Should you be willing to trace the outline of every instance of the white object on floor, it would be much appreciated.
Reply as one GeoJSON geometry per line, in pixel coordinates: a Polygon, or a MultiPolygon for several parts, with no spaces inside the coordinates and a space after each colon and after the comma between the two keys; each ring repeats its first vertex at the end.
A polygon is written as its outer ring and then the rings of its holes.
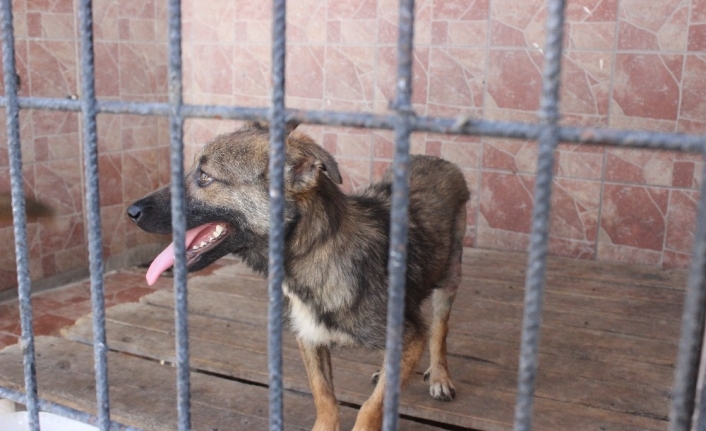
{"type": "Polygon", "coordinates": [[[0,416],[6,415],[15,412],[15,404],[13,401],[6,399],[1,399],[0,397],[0,416]]]}
{"type": "MultiPolygon", "coordinates": [[[[39,412],[40,426],[42,431],[99,431],[96,427],[77,421],[53,414],[44,412],[39,412]]],[[[0,431],[25,431],[29,430],[28,421],[28,415],[26,411],[7,414],[0,416],[0,431]]]]}

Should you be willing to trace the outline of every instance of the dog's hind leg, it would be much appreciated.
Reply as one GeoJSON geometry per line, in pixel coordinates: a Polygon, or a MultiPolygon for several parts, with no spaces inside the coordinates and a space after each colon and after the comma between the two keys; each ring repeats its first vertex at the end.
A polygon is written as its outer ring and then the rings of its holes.
{"type": "MultiPolygon", "coordinates": [[[[379,373],[378,381],[372,394],[361,407],[354,426],[353,431],[378,431],[382,428],[383,412],[383,404],[385,389],[386,375],[383,368],[379,373]]],[[[425,347],[426,337],[425,332],[421,332],[406,338],[402,353],[401,374],[401,385],[404,385],[414,371],[424,351],[425,347]]]]}
{"type": "Polygon", "coordinates": [[[339,422],[339,410],[334,391],[330,352],[328,346],[317,346],[311,345],[298,339],[299,347],[308,376],[316,409],[317,415],[316,421],[312,431],[339,431],[340,427],[339,422]]]}
{"type": "Polygon", "coordinates": [[[433,315],[429,342],[430,356],[430,366],[424,375],[424,379],[429,381],[430,387],[430,394],[435,400],[450,401],[455,397],[455,389],[448,371],[446,338],[448,333],[448,323],[452,306],[461,280],[462,247],[463,236],[465,232],[466,218],[465,206],[458,216],[453,240],[449,272],[443,286],[434,291],[432,297],[433,315]]]}

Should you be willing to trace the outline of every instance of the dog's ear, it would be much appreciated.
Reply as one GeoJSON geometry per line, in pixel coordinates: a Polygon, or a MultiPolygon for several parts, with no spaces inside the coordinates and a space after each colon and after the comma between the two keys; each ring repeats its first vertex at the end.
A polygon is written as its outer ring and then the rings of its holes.
{"type": "MultiPolygon", "coordinates": [[[[267,132],[269,132],[269,121],[249,121],[244,124],[243,129],[252,129],[267,132]]],[[[287,136],[298,127],[299,123],[295,120],[291,120],[286,122],[285,129],[285,136],[287,136]]]]}
{"type": "Polygon", "coordinates": [[[320,173],[324,174],[337,184],[341,184],[342,180],[337,163],[333,157],[325,150],[312,142],[305,145],[299,145],[293,151],[287,152],[286,173],[287,181],[292,190],[296,192],[303,192],[311,189],[318,183],[320,173]]]}

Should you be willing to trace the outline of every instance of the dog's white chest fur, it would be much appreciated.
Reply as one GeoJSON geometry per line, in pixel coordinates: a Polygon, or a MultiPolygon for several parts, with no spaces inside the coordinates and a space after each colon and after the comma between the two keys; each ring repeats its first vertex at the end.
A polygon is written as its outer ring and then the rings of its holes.
{"type": "Polygon", "coordinates": [[[313,345],[330,345],[334,344],[341,345],[350,345],[354,344],[354,340],[348,335],[340,331],[328,329],[325,325],[318,323],[314,311],[298,297],[289,290],[287,284],[283,282],[282,287],[284,295],[289,299],[291,306],[290,318],[293,332],[303,341],[313,345]]]}

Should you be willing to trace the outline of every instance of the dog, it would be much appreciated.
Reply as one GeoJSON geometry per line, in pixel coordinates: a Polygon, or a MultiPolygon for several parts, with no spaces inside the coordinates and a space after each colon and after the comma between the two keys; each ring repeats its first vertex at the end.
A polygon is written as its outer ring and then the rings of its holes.
{"type": "MultiPolygon", "coordinates": [[[[317,413],[313,431],[339,431],[339,412],[333,384],[330,350],[334,346],[352,346],[381,350],[385,349],[388,290],[388,256],[392,174],[388,171],[381,181],[354,195],[346,195],[339,189],[342,179],[335,159],[308,136],[295,130],[296,124],[286,128],[285,189],[285,237],[284,320],[296,336],[307,372],[317,413]]],[[[453,163],[429,156],[412,156],[409,166],[409,235],[401,376],[403,385],[414,371],[429,339],[431,364],[425,374],[432,398],[449,401],[455,397],[455,390],[447,369],[446,342],[449,315],[460,282],[462,247],[466,224],[466,205],[470,194],[461,171],[453,163]],[[421,311],[422,301],[432,296],[433,312],[430,334],[421,311]]],[[[186,254],[188,271],[198,271],[229,252],[236,255],[258,273],[268,274],[269,199],[269,130],[266,124],[252,121],[233,133],[217,137],[207,144],[185,176],[186,254]]],[[[127,209],[128,216],[144,231],[160,234],[171,234],[170,190],[165,186],[136,202],[127,209]]],[[[377,431],[382,425],[385,370],[373,379],[376,383],[373,393],[362,406],[355,422],[354,431],[377,431]]],[[[173,243],[155,259],[147,273],[148,283],[154,283],[161,272],[173,266],[173,243]]]]}

